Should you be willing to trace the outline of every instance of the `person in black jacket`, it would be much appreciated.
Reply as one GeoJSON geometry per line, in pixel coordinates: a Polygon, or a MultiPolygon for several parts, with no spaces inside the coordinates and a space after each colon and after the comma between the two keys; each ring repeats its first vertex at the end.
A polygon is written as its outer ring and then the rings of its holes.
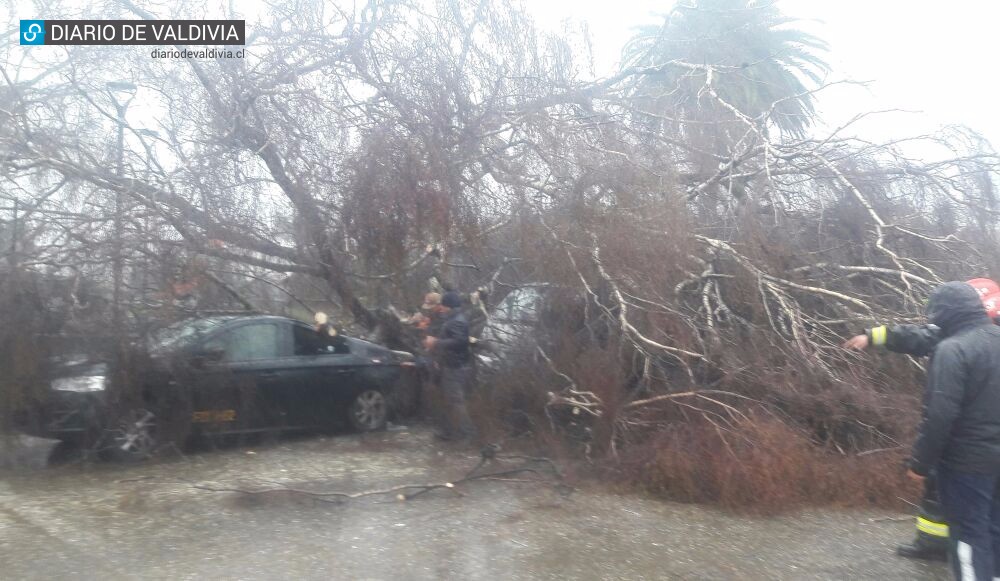
{"type": "MultiPolygon", "coordinates": [[[[896,552],[902,557],[931,560],[946,560],[949,548],[949,529],[939,501],[935,475],[932,471],[924,481],[924,488],[919,512],[916,518],[916,536],[913,542],[898,546],[896,552]]],[[[940,341],[940,329],[934,325],[901,324],[890,326],[876,326],[844,342],[844,348],[860,350],[872,347],[918,357],[929,355],[940,341]]]]}
{"type": "Polygon", "coordinates": [[[471,346],[469,338],[469,325],[465,314],[460,310],[461,298],[457,292],[449,291],[442,296],[441,306],[445,310],[445,318],[438,336],[428,336],[425,340],[425,348],[434,355],[441,367],[440,388],[445,400],[446,409],[443,415],[442,429],[438,437],[445,440],[471,440],[476,434],[476,429],[467,411],[465,401],[466,393],[470,389],[473,375],[471,346]]]}
{"type": "MultiPolygon", "coordinates": [[[[917,533],[914,541],[897,547],[897,554],[909,558],[936,560],[946,560],[949,547],[949,529],[940,504],[935,474],[932,470],[924,480],[924,489],[916,522],[917,533]]],[[[941,340],[941,331],[937,326],[930,324],[920,325],[903,324],[888,326],[876,326],[844,342],[844,348],[862,350],[870,347],[881,348],[894,352],[918,357],[929,355],[941,340]]],[[[976,289],[985,308],[995,323],[1000,324],[1000,285],[989,279],[977,278],[966,281],[976,289]]]]}
{"type": "Polygon", "coordinates": [[[923,418],[910,463],[909,476],[922,481],[932,470],[936,470],[941,503],[950,526],[952,568],[956,579],[967,581],[987,581],[1000,575],[1000,495],[996,492],[1000,479],[1000,329],[989,317],[977,291],[969,284],[955,281],[944,284],[932,293],[927,310],[929,322],[939,328],[941,340],[934,349],[928,369],[923,418]]]}

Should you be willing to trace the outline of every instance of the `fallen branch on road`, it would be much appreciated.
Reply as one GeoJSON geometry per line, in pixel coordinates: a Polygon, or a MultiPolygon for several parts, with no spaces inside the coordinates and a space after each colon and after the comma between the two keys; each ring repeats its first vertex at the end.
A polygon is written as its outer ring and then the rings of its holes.
{"type": "Polygon", "coordinates": [[[405,484],[382,489],[378,489],[355,492],[306,490],[284,486],[254,489],[231,486],[216,486],[205,484],[192,484],[193,488],[210,492],[230,492],[253,496],[280,493],[305,496],[322,502],[341,503],[362,498],[394,495],[398,501],[406,501],[436,490],[447,490],[459,496],[464,495],[456,488],[460,485],[479,480],[514,481],[509,478],[517,475],[534,474],[536,478],[518,480],[522,482],[535,482],[550,485],[555,491],[564,496],[571,495],[573,488],[565,484],[563,475],[554,462],[547,458],[515,455],[498,455],[499,446],[489,445],[481,449],[479,462],[462,477],[451,481],[421,484],[405,484]],[[521,461],[521,466],[486,472],[480,472],[483,467],[505,461],[521,461]]]}
{"type": "Polygon", "coordinates": [[[887,517],[873,518],[869,519],[869,523],[892,522],[907,522],[915,520],[913,516],[906,516],[904,517],[887,517]]]}

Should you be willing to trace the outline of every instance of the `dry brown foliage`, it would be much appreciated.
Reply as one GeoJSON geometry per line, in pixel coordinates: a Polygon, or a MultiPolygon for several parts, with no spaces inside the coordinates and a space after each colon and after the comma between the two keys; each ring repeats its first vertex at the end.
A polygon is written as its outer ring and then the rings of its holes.
{"type": "MultiPolygon", "coordinates": [[[[82,281],[119,301],[100,312],[120,313],[133,336],[178,316],[214,308],[254,308],[309,318],[314,310],[334,311],[353,332],[375,335],[394,347],[405,343],[398,315],[412,312],[430,287],[489,288],[493,305],[516,288],[542,288],[545,302],[536,329],[510,352],[505,370],[486,378],[476,402],[488,432],[504,437],[527,432],[550,445],[612,464],[645,457],[635,481],[682,498],[767,505],[860,500],[865,485],[878,503],[898,481],[898,465],[878,449],[907,447],[919,412],[920,362],[847,353],[841,340],[879,322],[919,321],[925,296],[939,282],[1000,274],[996,153],[976,132],[962,128],[878,143],[857,136],[856,121],[823,132],[788,111],[811,112],[814,96],[835,83],[810,83],[809,91],[781,94],[740,84],[763,68],[789,66],[776,57],[745,64],[705,61],[703,54],[738,54],[742,46],[707,47],[690,57],[646,51],[607,79],[586,75],[585,38],[539,34],[519,7],[505,1],[373,2],[341,6],[305,0],[294,11],[275,6],[261,12],[247,61],[152,60],[128,51],[73,51],[55,66],[34,50],[3,76],[0,122],[0,249],[11,271],[34,273],[65,285],[56,319],[78,327],[96,321],[77,289],[82,281]],[[156,102],[151,119],[119,119],[105,84],[129,70],[142,96],[156,102]],[[123,126],[123,151],[107,150],[123,126]],[[120,152],[122,172],[107,162],[120,152]]],[[[181,18],[195,5],[179,1],[154,14],[131,3],[114,4],[102,18],[181,18]]],[[[726,23],[777,10],[764,5],[726,13],[726,23]]],[[[668,23],[642,46],[675,46],[668,23]]],[[[710,22],[716,10],[683,22],[710,22]]],[[[29,389],[26,377],[7,391],[29,389]]],[[[767,34],[767,21],[749,29],[767,34]]]]}

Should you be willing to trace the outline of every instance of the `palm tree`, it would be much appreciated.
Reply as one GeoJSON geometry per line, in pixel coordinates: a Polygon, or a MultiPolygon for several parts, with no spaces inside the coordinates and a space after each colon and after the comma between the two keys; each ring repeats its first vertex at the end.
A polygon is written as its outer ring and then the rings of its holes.
{"type": "Polygon", "coordinates": [[[773,4],[741,0],[682,0],[664,19],[663,24],[642,27],[623,49],[623,67],[643,69],[632,87],[632,94],[643,107],[649,107],[679,123],[701,123],[733,119],[734,115],[704,91],[709,67],[713,69],[712,85],[719,97],[748,117],[765,121],[782,132],[797,137],[804,135],[815,114],[812,97],[808,92],[810,83],[818,83],[830,67],[817,53],[827,51],[826,43],[812,35],[786,26],[794,21],[782,15],[773,4]]]}

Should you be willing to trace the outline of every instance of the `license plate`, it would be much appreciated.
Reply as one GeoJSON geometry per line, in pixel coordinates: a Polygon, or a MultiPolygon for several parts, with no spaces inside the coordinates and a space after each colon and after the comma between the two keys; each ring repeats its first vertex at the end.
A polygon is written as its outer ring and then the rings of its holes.
{"type": "Polygon", "coordinates": [[[196,423],[234,422],[236,418],[236,414],[235,410],[202,410],[193,412],[192,421],[196,423]]]}

